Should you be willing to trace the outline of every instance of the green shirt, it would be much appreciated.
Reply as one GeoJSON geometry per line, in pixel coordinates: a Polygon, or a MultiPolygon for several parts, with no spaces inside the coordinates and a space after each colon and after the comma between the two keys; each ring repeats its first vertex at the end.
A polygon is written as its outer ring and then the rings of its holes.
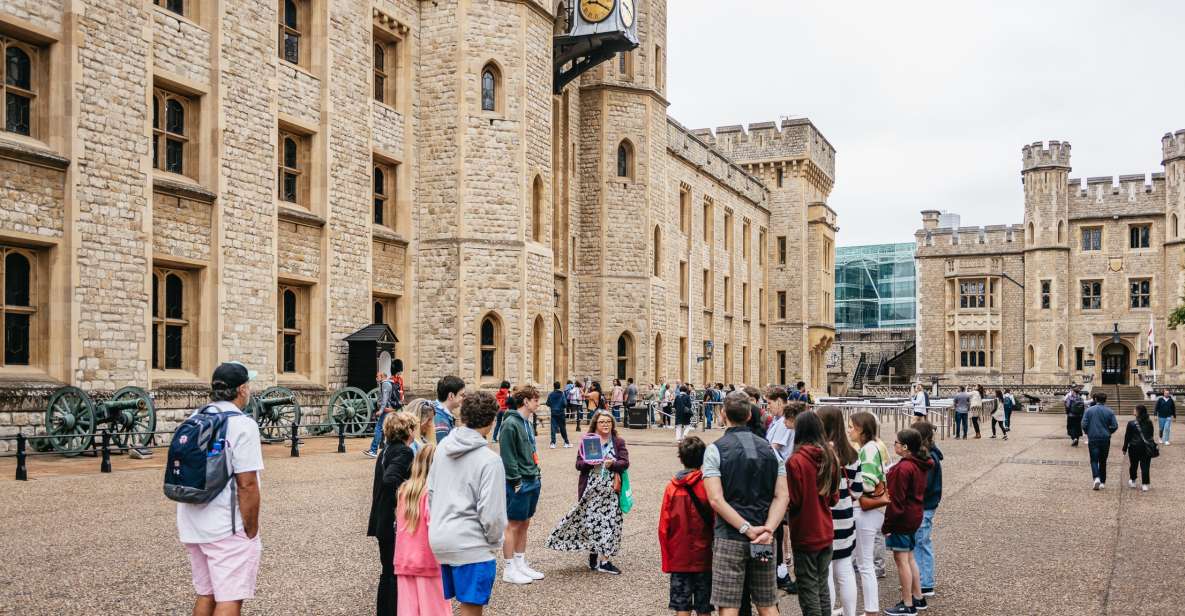
{"type": "Polygon", "coordinates": [[[536,448],[533,430],[524,417],[517,411],[508,411],[499,436],[500,454],[504,465],[506,478],[510,482],[517,482],[524,479],[536,479],[540,476],[541,472],[535,458],[536,454],[536,448]]]}

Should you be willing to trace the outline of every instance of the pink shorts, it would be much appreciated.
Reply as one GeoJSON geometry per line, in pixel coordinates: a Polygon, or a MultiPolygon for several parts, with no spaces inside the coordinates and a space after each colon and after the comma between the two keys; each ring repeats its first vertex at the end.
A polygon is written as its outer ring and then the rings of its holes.
{"type": "Polygon", "coordinates": [[[242,530],[235,534],[211,543],[196,544],[190,543],[184,544],[187,549],[191,565],[193,586],[197,595],[213,596],[216,602],[226,602],[246,600],[254,597],[257,574],[260,565],[261,543],[259,535],[249,540],[242,530]]]}

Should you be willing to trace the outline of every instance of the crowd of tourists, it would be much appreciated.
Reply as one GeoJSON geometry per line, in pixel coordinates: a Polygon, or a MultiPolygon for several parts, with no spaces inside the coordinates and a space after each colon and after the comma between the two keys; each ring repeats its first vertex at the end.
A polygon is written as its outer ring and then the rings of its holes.
{"type": "MultiPolygon", "coordinates": [[[[1086,437],[1094,490],[1104,490],[1107,480],[1107,464],[1112,443],[1112,435],[1120,428],[1115,413],[1106,403],[1108,398],[1104,391],[1092,392],[1088,399],[1083,393],[1080,386],[1075,385],[1068,391],[1063,400],[1067,419],[1067,432],[1072,446],[1077,447],[1081,438],[1086,437]]],[[[1151,461],[1160,455],[1159,445],[1170,446],[1172,421],[1176,418],[1175,400],[1168,389],[1163,389],[1154,407],[1159,426],[1158,438],[1146,405],[1138,404],[1135,408],[1135,418],[1127,422],[1121,447],[1122,454],[1128,458],[1128,487],[1146,492],[1151,489],[1151,461]]]]}

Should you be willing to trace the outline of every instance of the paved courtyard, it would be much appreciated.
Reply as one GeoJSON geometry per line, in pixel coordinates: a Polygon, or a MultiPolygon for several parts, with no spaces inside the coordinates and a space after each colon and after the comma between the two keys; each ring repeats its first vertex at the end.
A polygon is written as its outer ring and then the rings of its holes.
{"type": "MultiPolygon", "coordinates": [[[[1179,495],[1185,492],[1185,476],[1180,472],[1185,446],[1171,446],[1153,463],[1153,490],[1145,495],[1125,488],[1126,464],[1116,439],[1110,463],[1111,481],[1103,492],[1091,492],[1086,447],[1072,449],[1063,437],[1063,417],[1018,415],[1011,440],[945,441],[945,494],[935,528],[939,594],[931,603],[930,614],[1097,615],[1175,613],[1185,601],[1185,590],[1175,579],[1185,548],[1185,521],[1179,495]]],[[[13,459],[0,459],[0,614],[187,614],[192,596],[185,553],[176,541],[173,506],[161,493],[160,453],[151,463],[114,458],[115,473],[100,476],[95,458],[31,458],[29,483],[13,482],[13,459]]],[[[332,453],[332,441],[309,442],[300,458],[289,458],[287,447],[265,447],[262,530],[265,549],[257,599],[248,605],[250,614],[372,614],[378,556],[374,541],[365,536],[373,463],[359,453],[365,442],[352,439],[349,454],[332,453]]],[[[671,430],[627,431],[637,506],[627,517],[624,550],[614,561],[624,572],[618,578],[587,572],[582,555],[549,552],[542,547],[546,534],[576,498],[575,450],[543,448],[544,491],[529,550],[531,559],[549,578],[524,588],[497,583],[489,615],[558,616],[589,609],[598,614],[666,614],[667,580],[660,570],[655,534],[662,487],[678,466],[671,430]]],[[[883,606],[897,601],[892,567],[880,590],[883,606]]],[[[782,598],[782,614],[799,614],[794,597],[782,598]]]]}

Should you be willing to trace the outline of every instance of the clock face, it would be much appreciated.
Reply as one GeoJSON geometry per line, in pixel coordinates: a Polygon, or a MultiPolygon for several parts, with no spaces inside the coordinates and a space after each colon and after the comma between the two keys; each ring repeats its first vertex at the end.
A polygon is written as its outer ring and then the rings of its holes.
{"type": "Polygon", "coordinates": [[[611,13],[614,7],[616,0],[579,0],[581,14],[584,19],[592,23],[597,23],[606,19],[611,13]]]}
{"type": "Polygon", "coordinates": [[[631,28],[634,23],[636,14],[634,0],[621,0],[621,9],[620,13],[622,22],[625,28],[631,28]]]}

